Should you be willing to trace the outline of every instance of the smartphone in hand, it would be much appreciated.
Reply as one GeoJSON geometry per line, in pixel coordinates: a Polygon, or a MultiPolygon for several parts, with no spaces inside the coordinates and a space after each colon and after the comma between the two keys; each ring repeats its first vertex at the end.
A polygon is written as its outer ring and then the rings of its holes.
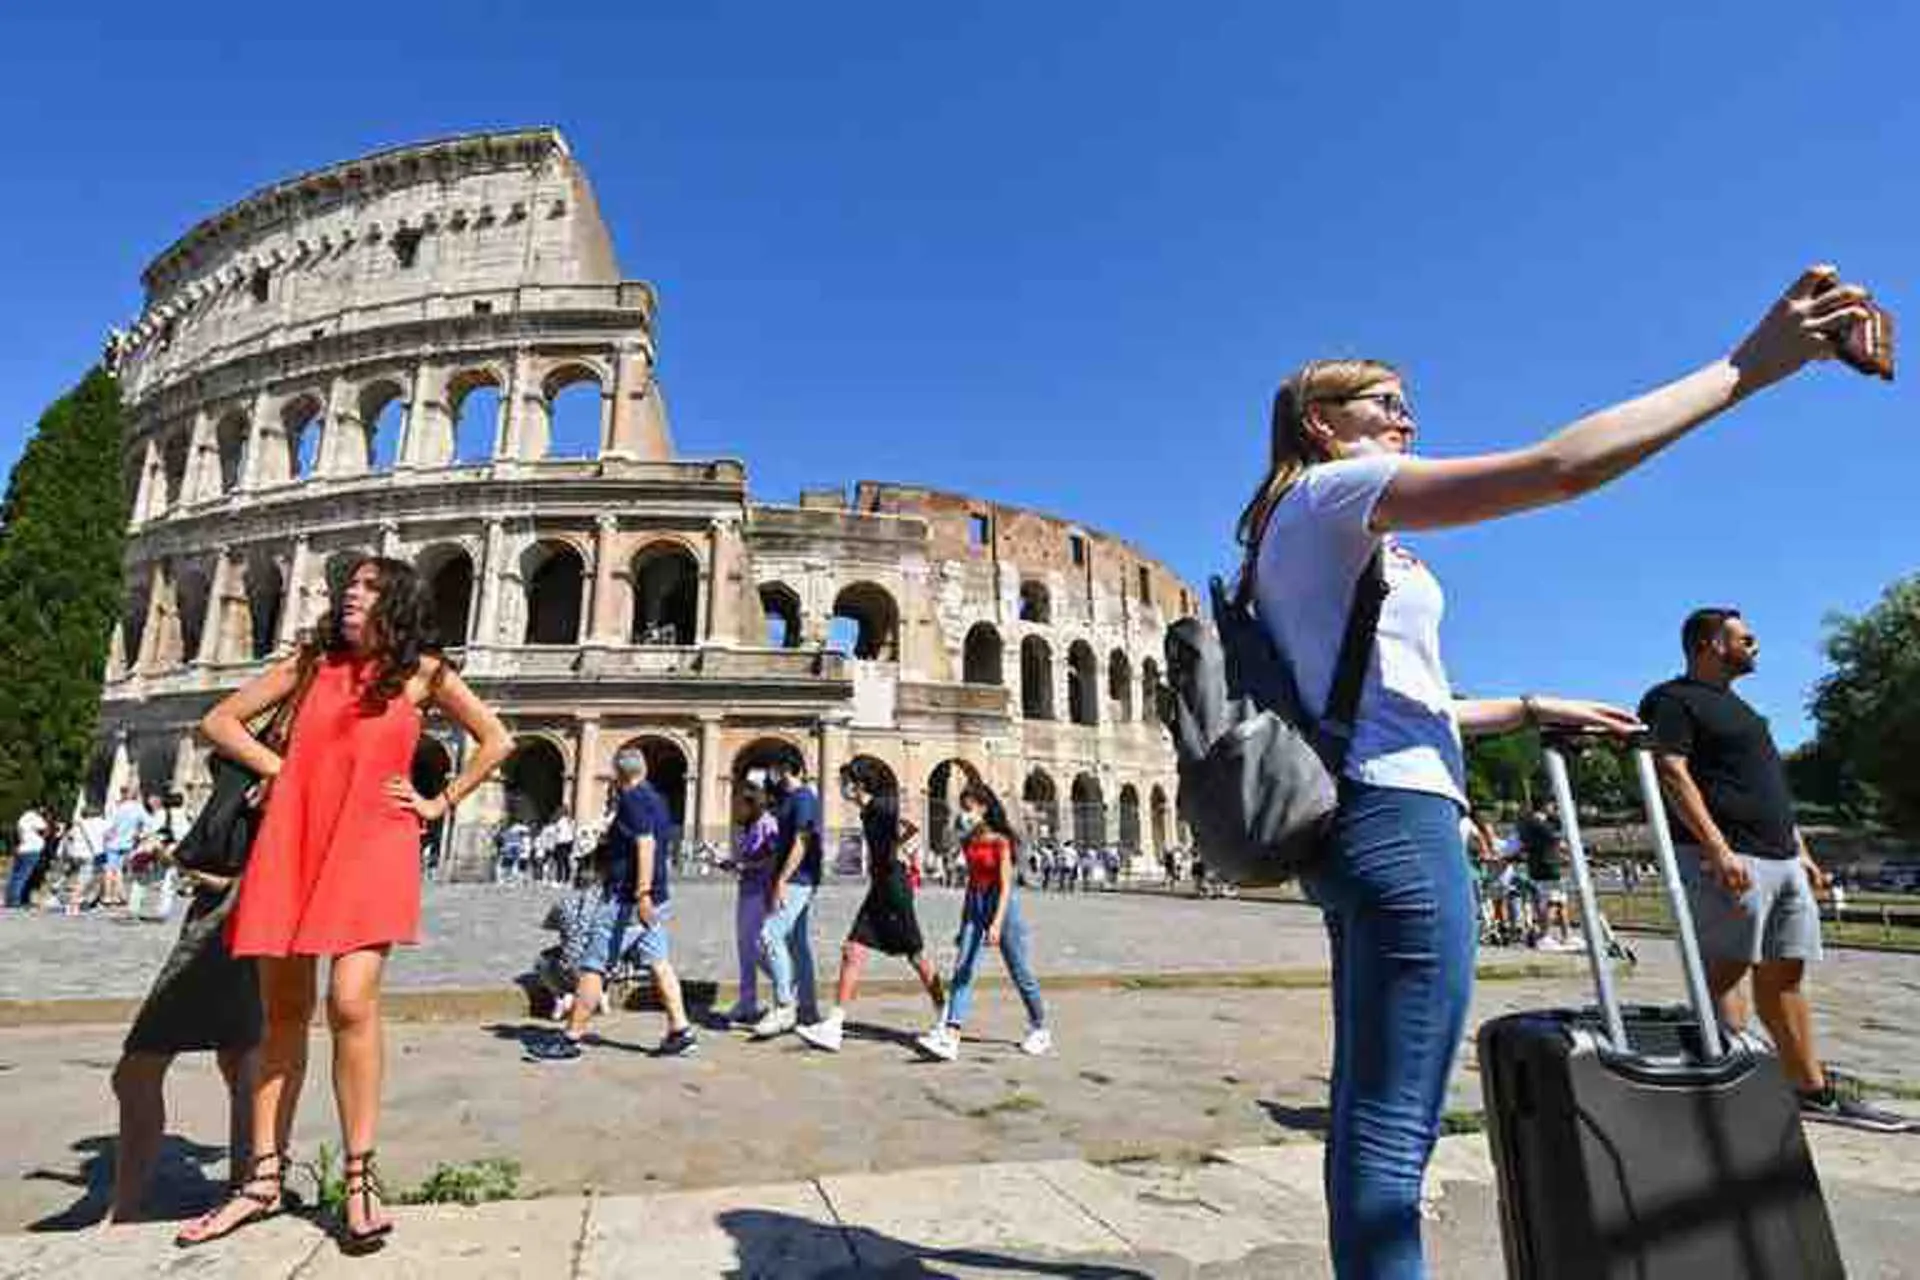
{"type": "MultiPolygon", "coordinates": [[[[1848,322],[1846,326],[1831,335],[1837,349],[1836,353],[1841,360],[1861,373],[1891,381],[1894,376],[1895,330],[1892,314],[1870,298],[1866,302],[1869,313],[1866,319],[1848,322]]],[[[1833,287],[1831,280],[1821,291],[1833,287]]]]}

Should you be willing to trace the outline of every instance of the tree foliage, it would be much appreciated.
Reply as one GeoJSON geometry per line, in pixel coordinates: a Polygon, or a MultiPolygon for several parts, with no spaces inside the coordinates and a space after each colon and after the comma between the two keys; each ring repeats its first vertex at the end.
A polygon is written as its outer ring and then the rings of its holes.
{"type": "Polygon", "coordinates": [[[1810,707],[1818,734],[1809,762],[1799,765],[1800,776],[1822,788],[1823,794],[1801,798],[1821,800],[1843,807],[1873,802],[1890,824],[1907,833],[1920,833],[1920,671],[1920,573],[1893,583],[1874,606],[1858,617],[1830,615],[1824,647],[1831,669],[1816,685],[1810,707]]]}
{"type": "MultiPolygon", "coordinates": [[[[1536,730],[1524,729],[1467,741],[1468,797],[1477,808],[1523,809],[1541,797],[1551,803],[1540,738],[1536,730]]],[[[1570,778],[1578,804],[1586,811],[1611,814],[1637,807],[1637,786],[1630,761],[1615,749],[1597,746],[1575,752],[1569,759],[1570,778]]]]}
{"type": "Polygon", "coordinates": [[[128,514],[120,471],[122,408],[118,387],[110,375],[97,368],[46,411],[11,476],[0,514],[0,815],[12,815],[31,802],[62,812],[71,806],[86,777],[97,727],[101,687],[112,628],[122,603],[121,551],[128,514]]]}

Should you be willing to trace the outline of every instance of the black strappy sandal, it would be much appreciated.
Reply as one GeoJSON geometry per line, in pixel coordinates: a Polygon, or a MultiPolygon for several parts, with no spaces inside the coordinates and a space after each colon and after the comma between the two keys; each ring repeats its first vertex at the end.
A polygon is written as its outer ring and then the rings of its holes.
{"type": "Polygon", "coordinates": [[[386,1193],[380,1181],[374,1161],[375,1151],[371,1149],[365,1152],[347,1155],[343,1168],[345,1197],[340,1210],[340,1244],[343,1251],[352,1254],[369,1253],[382,1247],[394,1228],[392,1222],[388,1221],[357,1231],[351,1225],[348,1207],[356,1195],[360,1198],[363,1216],[370,1220],[374,1217],[374,1200],[376,1196],[384,1204],[386,1193]]]}
{"type": "Polygon", "coordinates": [[[254,1208],[216,1233],[194,1237],[187,1236],[184,1230],[174,1238],[177,1248],[191,1248],[223,1239],[244,1227],[278,1216],[284,1208],[287,1161],[285,1151],[275,1150],[254,1155],[249,1162],[249,1176],[232,1189],[229,1199],[217,1208],[194,1222],[204,1222],[217,1216],[238,1200],[250,1201],[254,1208]],[[268,1175],[261,1172],[261,1166],[268,1161],[276,1162],[274,1172],[268,1175]],[[271,1194],[262,1193],[260,1187],[271,1187],[271,1194]]]}

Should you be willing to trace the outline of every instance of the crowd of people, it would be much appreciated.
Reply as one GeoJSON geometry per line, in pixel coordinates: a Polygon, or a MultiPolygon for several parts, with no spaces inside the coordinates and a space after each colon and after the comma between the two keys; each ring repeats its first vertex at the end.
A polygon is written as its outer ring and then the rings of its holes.
{"type": "Polygon", "coordinates": [[[108,808],[84,807],[71,821],[52,816],[48,805],[30,805],[15,820],[14,854],[6,882],[5,907],[17,909],[39,908],[74,915],[102,910],[125,909],[144,916],[164,918],[171,913],[177,880],[168,855],[185,826],[176,798],[153,792],[142,797],[137,786],[127,785],[108,808]]]}

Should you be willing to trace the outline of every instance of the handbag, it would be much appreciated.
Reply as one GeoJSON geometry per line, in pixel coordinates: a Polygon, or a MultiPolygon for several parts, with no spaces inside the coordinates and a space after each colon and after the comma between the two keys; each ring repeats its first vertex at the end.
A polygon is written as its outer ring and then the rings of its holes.
{"type": "MultiPolygon", "coordinates": [[[[254,803],[254,795],[263,778],[250,768],[223,755],[216,755],[210,763],[211,786],[208,798],[191,827],[175,846],[172,856],[178,866],[199,876],[232,879],[243,872],[264,811],[264,805],[254,803]]],[[[294,691],[276,708],[264,728],[254,734],[260,744],[283,755],[294,721],[319,666],[317,657],[303,658],[294,691]]]]}
{"type": "Polygon", "coordinates": [[[1290,666],[1259,618],[1252,597],[1250,567],[1232,595],[1217,576],[1211,580],[1213,626],[1188,617],[1171,625],[1165,638],[1168,688],[1161,714],[1174,739],[1179,781],[1177,809],[1190,826],[1208,869],[1239,885],[1276,885],[1310,868],[1321,855],[1338,798],[1338,784],[1350,747],[1366,671],[1375,648],[1378,620],[1388,590],[1381,550],[1377,547],[1356,583],[1326,705],[1317,717],[1305,708],[1290,666]]]}

